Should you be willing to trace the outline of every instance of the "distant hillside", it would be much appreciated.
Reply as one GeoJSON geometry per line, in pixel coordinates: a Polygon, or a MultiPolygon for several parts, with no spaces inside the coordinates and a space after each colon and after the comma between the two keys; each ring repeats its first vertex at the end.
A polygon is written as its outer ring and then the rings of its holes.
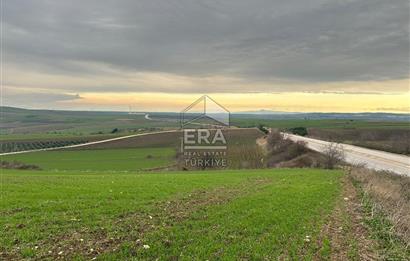
{"type": "Polygon", "coordinates": [[[110,134],[115,128],[122,132],[132,132],[140,129],[166,126],[171,125],[157,122],[150,122],[144,119],[144,114],[130,114],[126,112],[81,111],[45,110],[39,110],[25,109],[10,107],[0,107],[1,114],[0,131],[1,134],[32,134],[36,133],[49,134],[68,134],[77,135],[100,134],[110,134]]]}
{"type": "MultiPolygon", "coordinates": [[[[47,134],[66,134],[77,135],[100,134],[110,134],[114,129],[118,129],[122,133],[132,132],[149,128],[178,127],[180,114],[176,112],[149,113],[153,121],[146,120],[143,114],[130,114],[126,112],[82,111],[42,110],[35,110],[10,107],[0,107],[1,113],[0,134],[32,134],[36,133],[47,134]]],[[[271,126],[265,121],[286,121],[285,126],[305,126],[340,125],[353,126],[349,121],[361,122],[361,121],[384,122],[383,125],[394,127],[400,126],[407,128],[407,123],[410,128],[410,114],[376,113],[292,113],[272,112],[264,110],[256,112],[236,113],[231,114],[231,124],[238,126],[257,126],[262,123],[271,126]],[[324,123],[330,120],[338,120],[346,123],[334,123],[336,122],[324,123]]],[[[279,126],[277,122],[273,125],[279,126]]]]}
{"type": "Polygon", "coordinates": [[[335,119],[358,120],[386,121],[410,121],[410,114],[384,113],[326,113],[314,113],[280,112],[275,112],[269,113],[269,111],[264,111],[261,113],[255,112],[235,113],[233,114],[235,118],[248,118],[250,117],[258,119],[277,120],[296,119],[314,120],[329,119],[335,119]]]}

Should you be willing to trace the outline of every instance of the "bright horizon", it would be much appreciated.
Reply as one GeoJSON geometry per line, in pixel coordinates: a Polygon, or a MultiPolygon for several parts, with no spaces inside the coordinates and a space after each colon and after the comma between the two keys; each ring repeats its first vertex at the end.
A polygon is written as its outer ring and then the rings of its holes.
{"type": "MultiPolygon", "coordinates": [[[[341,94],[324,93],[320,94],[302,93],[284,93],[276,94],[250,93],[248,94],[208,94],[213,98],[233,113],[247,112],[252,111],[266,111],[290,113],[388,113],[409,114],[410,110],[404,107],[400,110],[395,108],[398,99],[405,106],[410,98],[409,94],[405,95],[393,94],[386,95],[374,94],[361,95],[351,94],[344,94],[345,98],[349,100],[348,104],[335,105],[333,98],[338,100],[341,94]],[[266,104],[262,107],[255,107],[249,99],[257,99],[260,104],[266,104]],[[390,103],[386,101],[386,96],[396,98],[390,103]],[[389,105],[392,107],[375,107],[382,102],[385,106],[389,105]],[[303,107],[299,104],[308,104],[311,101],[312,105],[303,107]],[[276,102],[275,106],[269,107],[272,102],[276,102]],[[358,104],[363,106],[350,107],[358,104]],[[362,102],[365,96],[367,102],[362,102]],[[232,102],[232,97],[236,98],[232,102]],[[371,109],[373,104],[375,109],[371,109]]],[[[108,95],[104,94],[95,96],[87,94],[76,101],[63,101],[60,105],[55,107],[41,106],[36,107],[30,106],[10,106],[25,109],[40,109],[78,111],[82,111],[147,112],[173,112],[177,113],[201,96],[200,94],[177,94],[145,93],[132,95],[128,94],[121,95],[113,93],[108,95]],[[160,108],[155,102],[159,100],[163,100],[160,108]],[[138,104],[142,107],[135,106],[138,104]]]]}
{"type": "MultiPolygon", "coordinates": [[[[217,101],[232,112],[239,112],[267,110],[271,111],[288,112],[297,112],[306,113],[310,112],[337,113],[360,113],[364,112],[375,113],[383,112],[390,113],[410,113],[410,109],[408,106],[410,99],[410,93],[399,94],[401,93],[380,94],[332,93],[284,92],[282,93],[218,93],[208,94],[217,101]],[[257,104],[253,103],[257,100],[257,104]]],[[[139,111],[162,112],[179,112],[203,94],[136,93],[85,93],[76,99],[57,102],[53,107],[48,104],[44,106],[21,106],[9,105],[11,106],[32,109],[76,110],[105,111],[139,111]]]]}

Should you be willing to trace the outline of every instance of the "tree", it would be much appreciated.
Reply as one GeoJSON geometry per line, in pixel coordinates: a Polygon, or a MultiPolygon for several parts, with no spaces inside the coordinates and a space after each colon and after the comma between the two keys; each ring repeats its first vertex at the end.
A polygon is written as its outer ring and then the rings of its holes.
{"type": "Polygon", "coordinates": [[[345,158],[344,151],[342,146],[336,143],[330,142],[326,147],[324,151],[325,161],[325,168],[329,169],[333,169],[339,164],[343,162],[345,158]]]}
{"type": "Polygon", "coordinates": [[[305,136],[308,135],[308,132],[306,128],[304,127],[293,127],[295,128],[290,128],[289,131],[293,134],[301,136],[305,136]]]}

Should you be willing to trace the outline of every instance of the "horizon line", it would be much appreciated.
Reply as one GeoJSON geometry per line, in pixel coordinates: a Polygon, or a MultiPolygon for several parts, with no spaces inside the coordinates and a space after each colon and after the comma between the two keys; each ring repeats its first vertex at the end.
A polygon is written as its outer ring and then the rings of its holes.
{"type": "MultiPolygon", "coordinates": [[[[234,114],[268,115],[279,114],[319,114],[317,113],[326,114],[397,114],[410,115],[410,110],[409,112],[399,111],[395,112],[381,111],[371,111],[349,112],[331,112],[333,111],[328,112],[314,111],[309,112],[287,111],[277,111],[266,109],[257,109],[253,111],[234,111],[229,113],[234,114]]],[[[174,113],[178,114],[181,112],[173,111],[166,111],[168,110],[160,111],[151,111],[137,110],[133,111],[119,110],[89,109],[52,109],[37,108],[19,107],[7,105],[0,105],[0,108],[10,108],[26,110],[47,111],[61,111],[84,112],[97,112],[106,113],[108,112],[127,113],[174,113]]]]}

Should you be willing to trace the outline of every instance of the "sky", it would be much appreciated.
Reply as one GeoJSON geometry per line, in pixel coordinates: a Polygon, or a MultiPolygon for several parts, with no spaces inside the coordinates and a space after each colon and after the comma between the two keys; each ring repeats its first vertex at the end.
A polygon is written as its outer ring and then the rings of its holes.
{"type": "Polygon", "coordinates": [[[247,0],[166,0],[74,0],[66,1],[44,0],[2,0],[1,15],[1,72],[1,105],[32,108],[91,110],[180,111],[203,94],[208,94],[231,111],[252,111],[261,109],[279,111],[322,112],[387,112],[410,113],[410,40],[409,35],[410,9],[408,0],[247,0]]]}

